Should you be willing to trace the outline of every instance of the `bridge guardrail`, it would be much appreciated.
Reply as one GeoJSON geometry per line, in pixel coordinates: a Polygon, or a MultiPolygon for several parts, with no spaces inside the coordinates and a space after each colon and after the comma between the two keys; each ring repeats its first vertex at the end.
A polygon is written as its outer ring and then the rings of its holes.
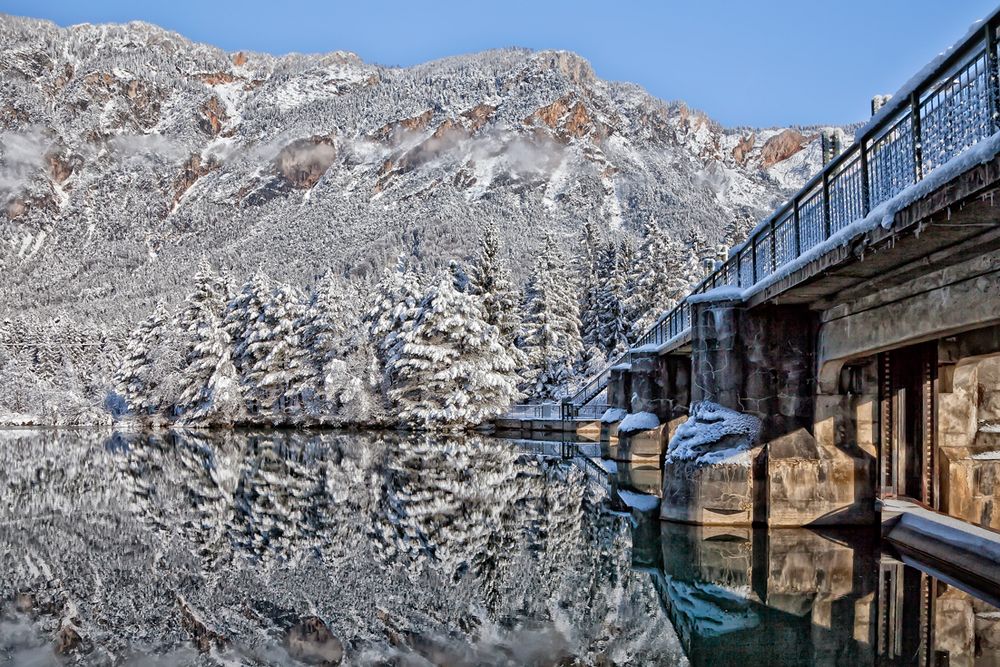
{"type": "MultiPolygon", "coordinates": [[[[913,78],[857,133],[855,143],[824,166],[803,188],[751,231],[746,241],[730,250],[728,259],[694,288],[691,296],[722,286],[748,289],[791,263],[810,250],[919,181],[957,155],[1000,130],[1000,72],[997,33],[1000,20],[999,8],[975,30],[913,78]]],[[[690,307],[686,299],[665,314],[637,340],[635,346],[662,345],[690,328],[690,307]]],[[[611,367],[627,361],[627,354],[609,366],[569,400],[580,407],[597,396],[607,383],[611,367]]]]}

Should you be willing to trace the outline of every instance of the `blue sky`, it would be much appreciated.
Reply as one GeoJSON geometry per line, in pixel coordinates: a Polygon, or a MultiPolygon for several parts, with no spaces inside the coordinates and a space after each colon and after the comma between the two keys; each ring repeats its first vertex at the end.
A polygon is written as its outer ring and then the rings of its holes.
{"type": "Polygon", "coordinates": [[[849,122],[866,119],[871,95],[892,92],[934,55],[964,34],[970,24],[993,10],[998,0],[837,0],[828,3],[809,0],[697,0],[675,1],[507,0],[484,3],[472,0],[408,1],[363,0],[343,1],[173,0],[169,2],[126,0],[0,0],[0,12],[51,19],[61,25],[142,19],[229,50],[247,49],[275,53],[350,50],[368,61],[388,65],[409,65],[445,56],[507,46],[569,49],[587,57],[602,78],[638,82],[659,98],[683,100],[725,124],[762,126],[849,122]]]}

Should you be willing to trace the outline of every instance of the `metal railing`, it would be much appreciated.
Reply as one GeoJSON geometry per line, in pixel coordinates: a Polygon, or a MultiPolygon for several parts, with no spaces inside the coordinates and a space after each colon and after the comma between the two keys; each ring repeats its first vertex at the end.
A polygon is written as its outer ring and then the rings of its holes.
{"type": "Polygon", "coordinates": [[[598,419],[605,413],[609,406],[605,403],[593,403],[578,406],[571,403],[554,403],[550,402],[538,404],[520,404],[511,406],[502,417],[507,419],[538,420],[549,420],[598,419]]]}
{"type": "MultiPolygon", "coordinates": [[[[730,250],[729,258],[692,290],[691,296],[724,286],[745,289],[753,287],[858,220],[961,153],[1000,130],[1000,85],[997,42],[1000,8],[982,23],[982,29],[969,35],[934,65],[916,85],[891,101],[858,133],[854,144],[832,160],[799,191],[752,231],[746,241],[730,250]]],[[[690,307],[686,299],[664,315],[636,341],[635,346],[662,345],[690,329],[690,307]]],[[[569,400],[579,407],[594,399],[608,384],[611,367],[628,361],[628,353],[608,366],[569,400]]]]}

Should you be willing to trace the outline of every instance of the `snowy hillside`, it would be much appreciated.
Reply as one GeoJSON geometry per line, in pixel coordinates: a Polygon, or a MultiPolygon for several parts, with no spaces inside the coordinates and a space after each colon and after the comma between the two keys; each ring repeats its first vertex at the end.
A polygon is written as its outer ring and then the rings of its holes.
{"type": "Polygon", "coordinates": [[[307,283],[328,268],[349,277],[376,275],[401,252],[413,253],[431,268],[472,254],[483,222],[497,223],[517,281],[522,281],[546,232],[568,245],[586,219],[602,230],[630,235],[652,217],[678,239],[696,229],[711,246],[762,215],[819,168],[820,152],[817,130],[727,130],[680,103],[662,103],[636,85],[599,80],[587,62],[573,53],[497,50],[404,68],[374,66],[349,53],[283,56],[221,51],[147,24],[59,27],[44,21],[0,16],[0,262],[5,278],[0,288],[0,316],[26,311],[115,322],[140,320],[161,296],[177,304],[203,258],[241,279],[257,268],[291,283],[307,283]]]}

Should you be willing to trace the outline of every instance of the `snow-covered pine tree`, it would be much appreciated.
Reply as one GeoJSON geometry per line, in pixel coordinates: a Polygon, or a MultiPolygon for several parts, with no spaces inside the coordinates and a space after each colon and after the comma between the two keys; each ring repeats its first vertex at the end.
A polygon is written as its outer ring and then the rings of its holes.
{"type": "Polygon", "coordinates": [[[301,294],[290,286],[282,284],[277,287],[264,305],[263,316],[258,328],[254,348],[260,358],[249,371],[247,378],[260,409],[262,416],[269,417],[277,423],[283,423],[301,410],[302,405],[297,389],[303,385],[310,371],[309,366],[303,364],[303,356],[299,348],[299,336],[304,310],[301,294]]]}
{"type": "Polygon", "coordinates": [[[406,266],[401,256],[395,271],[387,274],[376,294],[375,302],[366,315],[370,336],[376,347],[377,354],[383,377],[383,389],[386,393],[394,382],[396,373],[395,366],[402,345],[401,336],[412,328],[413,324],[420,312],[420,306],[423,295],[418,274],[406,266]]]}
{"type": "Polygon", "coordinates": [[[632,292],[626,296],[626,312],[631,318],[628,339],[634,342],[651,327],[663,313],[673,308],[686,293],[688,284],[685,274],[683,247],[668,236],[655,220],[650,220],[645,226],[642,242],[636,254],[634,275],[635,283],[632,292]]]}
{"type": "Polygon", "coordinates": [[[580,305],[581,337],[584,349],[577,373],[589,377],[600,371],[605,366],[606,356],[600,344],[600,316],[598,299],[599,287],[597,268],[601,253],[600,242],[597,230],[592,221],[588,219],[582,227],[579,241],[577,262],[580,305]]]}
{"type": "Polygon", "coordinates": [[[233,347],[232,357],[247,401],[247,406],[250,414],[255,414],[258,408],[249,376],[251,371],[263,358],[266,352],[261,346],[260,340],[264,333],[264,309],[271,291],[271,280],[261,272],[257,272],[246,281],[240,291],[228,302],[223,326],[231,339],[233,347]]]}
{"type": "Polygon", "coordinates": [[[215,423],[232,423],[242,418],[245,408],[236,370],[231,357],[231,339],[223,324],[226,305],[224,282],[204,264],[195,277],[195,290],[187,297],[184,308],[179,316],[180,336],[185,351],[183,367],[183,386],[177,406],[184,421],[215,423]]]}
{"type": "Polygon", "coordinates": [[[607,244],[598,263],[598,320],[599,344],[607,358],[615,358],[628,350],[628,328],[626,305],[627,294],[626,281],[626,273],[629,267],[624,264],[623,256],[624,244],[617,244],[612,241],[607,244]]]}
{"type": "Polygon", "coordinates": [[[302,374],[299,386],[294,391],[300,396],[308,412],[317,414],[333,408],[326,387],[333,363],[342,363],[350,351],[354,343],[353,339],[360,325],[360,318],[356,304],[352,303],[353,292],[332,274],[328,272],[318,282],[311,295],[299,328],[299,366],[308,370],[302,374]]]}
{"type": "Polygon", "coordinates": [[[475,425],[506,410],[517,395],[514,363],[501,342],[496,328],[485,322],[476,297],[457,291],[449,274],[430,287],[421,303],[419,316],[411,329],[402,332],[400,354],[395,363],[395,380],[388,393],[397,407],[399,418],[405,422],[428,428],[459,428],[475,425]]]}
{"type": "Polygon", "coordinates": [[[118,391],[124,400],[128,413],[145,416],[155,411],[159,402],[154,393],[158,378],[154,377],[151,372],[154,366],[154,353],[166,334],[166,326],[171,318],[162,304],[158,304],[153,313],[131,331],[124,356],[115,377],[115,383],[118,391]]]}
{"type": "Polygon", "coordinates": [[[458,292],[465,292],[469,290],[470,277],[462,263],[457,260],[453,259],[449,261],[449,271],[452,277],[453,285],[458,292]]]}
{"type": "Polygon", "coordinates": [[[582,351],[577,293],[564,259],[550,234],[546,236],[544,247],[526,289],[522,348],[528,356],[529,366],[524,385],[526,395],[538,399],[557,399],[566,396],[582,351]]]}
{"type": "Polygon", "coordinates": [[[522,369],[527,362],[526,355],[516,346],[521,326],[521,316],[519,299],[511,280],[510,273],[500,256],[501,251],[499,236],[495,225],[488,225],[483,231],[480,241],[478,254],[469,274],[469,292],[478,297],[485,322],[497,328],[500,339],[508,350],[518,369],[522,369]]]}
{"type": "Polygon", "coordinates": [[[580,255],[577,259],[577,266],[579,274],[581,336],[585,349],[589,349],[597,345],[599,340],[598,311],[597,298],[598,288],[597,265],[600,254],[599,241],[596,229],[591,220],[587,219],[583,225],[578,246],[580,255]]]}

